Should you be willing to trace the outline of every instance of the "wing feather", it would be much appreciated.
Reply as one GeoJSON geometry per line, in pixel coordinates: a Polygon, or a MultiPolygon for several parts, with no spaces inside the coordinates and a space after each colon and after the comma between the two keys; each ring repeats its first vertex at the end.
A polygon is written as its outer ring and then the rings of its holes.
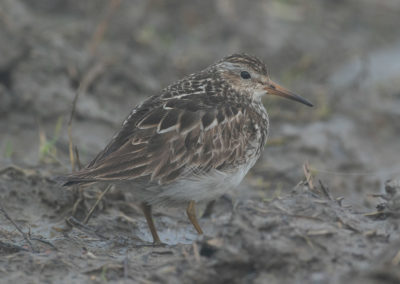
{"type": "Polygon", "coordinates": [[[139,108],[137,112],[142,115],[133,115],[136,121],[128,121],[120,132],[100,154],[83,170],[72,175],[73,180],[88,181],[100,181],[133,180],[144,177],[149,181],[157,182],[161,184],[169,183],[193,172],[204,173],[212,169],[223,170],[243,161],[245,157],[245,148],[251,132],[243,130],[248,119],[244,110],[237,106],[233,106],[229,104],[205,107],[200,107],[190,103],[190,107],[186,107],[182,100],[173,100],[157,104],[143,113],[139,108]]]}

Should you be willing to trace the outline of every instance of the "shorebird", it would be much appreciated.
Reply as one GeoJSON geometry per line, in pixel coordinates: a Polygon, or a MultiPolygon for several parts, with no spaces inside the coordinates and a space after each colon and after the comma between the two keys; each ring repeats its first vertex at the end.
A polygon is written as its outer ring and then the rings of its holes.
{"type": "Polygon", "coordinates": [[[201,71],[191,74],[172,84],[134,108],[123,123],[121,128],[105,148],[83,169],[62,178],[64,186],[94,183],[114,183],[125,187],[133,192],[142,209],[155,244],[161,243],[152,216],[152,206],[173,206],[186,205],[186,211],[189,219],[198,233],[203,233],[195,214],[195,202],[214,200],[239,184],[260,156],[266,143],[269,124],[268,115],[261,101],[262,95],[276,95],[312,106],[309,101],[293,93],[274,82],[269,77],[266,65],[256,57],[245,54],[234,54],[224,58],[201,71]]]}

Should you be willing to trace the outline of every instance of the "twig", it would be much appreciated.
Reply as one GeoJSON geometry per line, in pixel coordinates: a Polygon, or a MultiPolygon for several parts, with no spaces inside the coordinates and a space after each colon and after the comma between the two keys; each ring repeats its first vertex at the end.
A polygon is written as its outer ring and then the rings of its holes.
{"type": "Polygon", "coordinates": [[[330,200],[332,200],[332,198],[329,192],[329,189],[324,186],[321,180],[319,180],[319,183],[321,187],[322,191],[326,197],[330,200]]]}
{"type": "Polygon", "coordinates": [[[75,171],[75,160],[73,148],[72,135],[72,122],[76,111],[76,107],[78,99],[80,94],[86,92],[89,87],[96,77],[102,73],[105,68],[105,63],[101,62],[99,62],[91,68],[89,70],[85,75],[81,81],[76,92],[72,105],[72,106],[68,123],[68,127],[69,149],[69,153],[72,170],[73,171],[75,171]]]}
{"type": "Polygon", "coordinates": [[[338,206],[342,207],[342,202],[344,199],[344,197],[342,196],[340,196],[335,199],[335,201],[340,205],[338,206]]]}
{"type": "Polygon", "coordinates": [[[310,170],[308,161],[303,164],[303,169],[306,179],[307,182],[310,189],[313,190],[314,190],[314,187],[312,177],[310,170]]]}
{"type": "Polygon", "coordinates": [[[82,163],[81,165],[80,158],[78,148],[77,146],[74,147],[76,160],[77,161],[78,169],[79,171],[82,167],[82,163]]]}
{"type": "Polygon", "coordinates": [[[37,241],[41,242],[49,246],[55,250],[58,251],[57,247],[49,241],[39,238],[34,237],[30,237],[30,240],[37,241]]]}
{"type": "Polygon", "coordinates": [[[21,234],[25,240],[29,245],[31,249],[32,252],[35,252],[33,245],[27,236],[7,213],[1,203],[0,206],[0,210],[4,215],[13,225],[21,234]]]}
{"type": "Polygon", "coordinates": [[[295,229],[295,233],[296,232],[298,237],[302,238],[310,247],[312,249],[314,249],[315,248],[310,238],[306,235],[301,232],[299,231],[301,230],[295,229]]]}
{"type": "Polygon", "coordinates": [[[95,209],[101,200],[110,189],[111,187],[111,185],[108,185],[106,189],[102,192],[98,198],[95,203],[89,211],[85,218],[83,222],[85,224],[87,224],[95,209]]]}
{"type": "Polygon", "coordinates": [[[107,27],[114,13],[114,12],[119,5],[120,4],[120,0],[110,0],[104,17],[101,22],[97,25],[96,30],[93,35],[89,45],[89,50],[92,55],[94,55],[98,46],[104,37],[107,27]]]}
{"type": "Polygon", "coordinates": [[[71,216],[75,216],[76,213],[78,209],[78,207],[83,200],[82,194],[83,196],[82,191],[83,189],[79,187],[74,187],[75,194],[77,193],[78,195],[77,199],[76,199],[72,208],[71,216]]]}
{"type": "Polygon", "coordinates": [[[385,212],[381,211],[374,211],[372,212],[364,213],[363,216],[370,217],[374,217],[381,216],[385,214],[385,212]]]}
{"type": "Polygon", "coordinates": [[[199,250],[198,246],[196,242],[194,242],[192,246],[193,246],[193,251],[195,260],[199,263],[201,261],[200,257],[199,250]]]}
{"type": "Polygon", "coordinates": [[[104,236],[98,233],[93,229],[80,222],[75,218],[71,216],[72,217],[67,218],[66,221],[66,222],[69,226],[74,227],[90,235],[94,235],[99,238],[103,240],[107,240],[108,239],[104,236]]]}

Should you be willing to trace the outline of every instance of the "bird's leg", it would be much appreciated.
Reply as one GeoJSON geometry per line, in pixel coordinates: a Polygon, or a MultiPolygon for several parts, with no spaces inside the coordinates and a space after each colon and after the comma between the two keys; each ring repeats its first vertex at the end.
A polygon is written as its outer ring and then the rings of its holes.
{"type": "Polygon", "coordinates": [[[149,228],[153,238],[153,244],[156,245],[162,244],[162,243],[157,233],[154,222],[152,216],[152,207],[146,203],[142,203],[141,206],[143,212],[147,222],[149,228]]]}
{"type": "Polygon", "coordinates": [[[198,233],[199,234],[203,234],[203,232],[199,224],[198,223],[195,210],[195,200],[194,202],[193,200],[189,202],[188,206],[186,211],[189,219],[198,233]]]}

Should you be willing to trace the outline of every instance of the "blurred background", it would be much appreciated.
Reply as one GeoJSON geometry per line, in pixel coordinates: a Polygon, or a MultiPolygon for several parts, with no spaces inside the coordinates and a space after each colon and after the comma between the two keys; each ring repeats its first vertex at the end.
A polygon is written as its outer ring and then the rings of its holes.
{"type": "Polygon", "coordinates": [[[79,88],[80,94],[72,127],[72,137],[79,150],[81,162],[85,164],[102,149],[135,105],[185,75],[197,71],[234,52],[244,52],[255,55],[266,62],[272,78],[283,85],[313,102],[316,107],[310,108],[289,101],[266,97],[264,101],[270,116],[270,135],[266,150],[244,183],[253,189],[250,193],[265,197],[277,195],[294,187],[303,177],[302,164],[308,160],[313,174],[327,184],[335,197],[343,195],[356,204],[373,205],[367,194],[382,191],[384,180],[400,176],[400,2],[396,0],[322,1],[281,0],[251,1],[228,0],[170,1],[153,0],[149,1],[95,0],[91,1],[41,0],[1,0],[0,7],[0,166],[16,165],[65,173],[69,171],[67,126],[74,97],[79,88]]]}

